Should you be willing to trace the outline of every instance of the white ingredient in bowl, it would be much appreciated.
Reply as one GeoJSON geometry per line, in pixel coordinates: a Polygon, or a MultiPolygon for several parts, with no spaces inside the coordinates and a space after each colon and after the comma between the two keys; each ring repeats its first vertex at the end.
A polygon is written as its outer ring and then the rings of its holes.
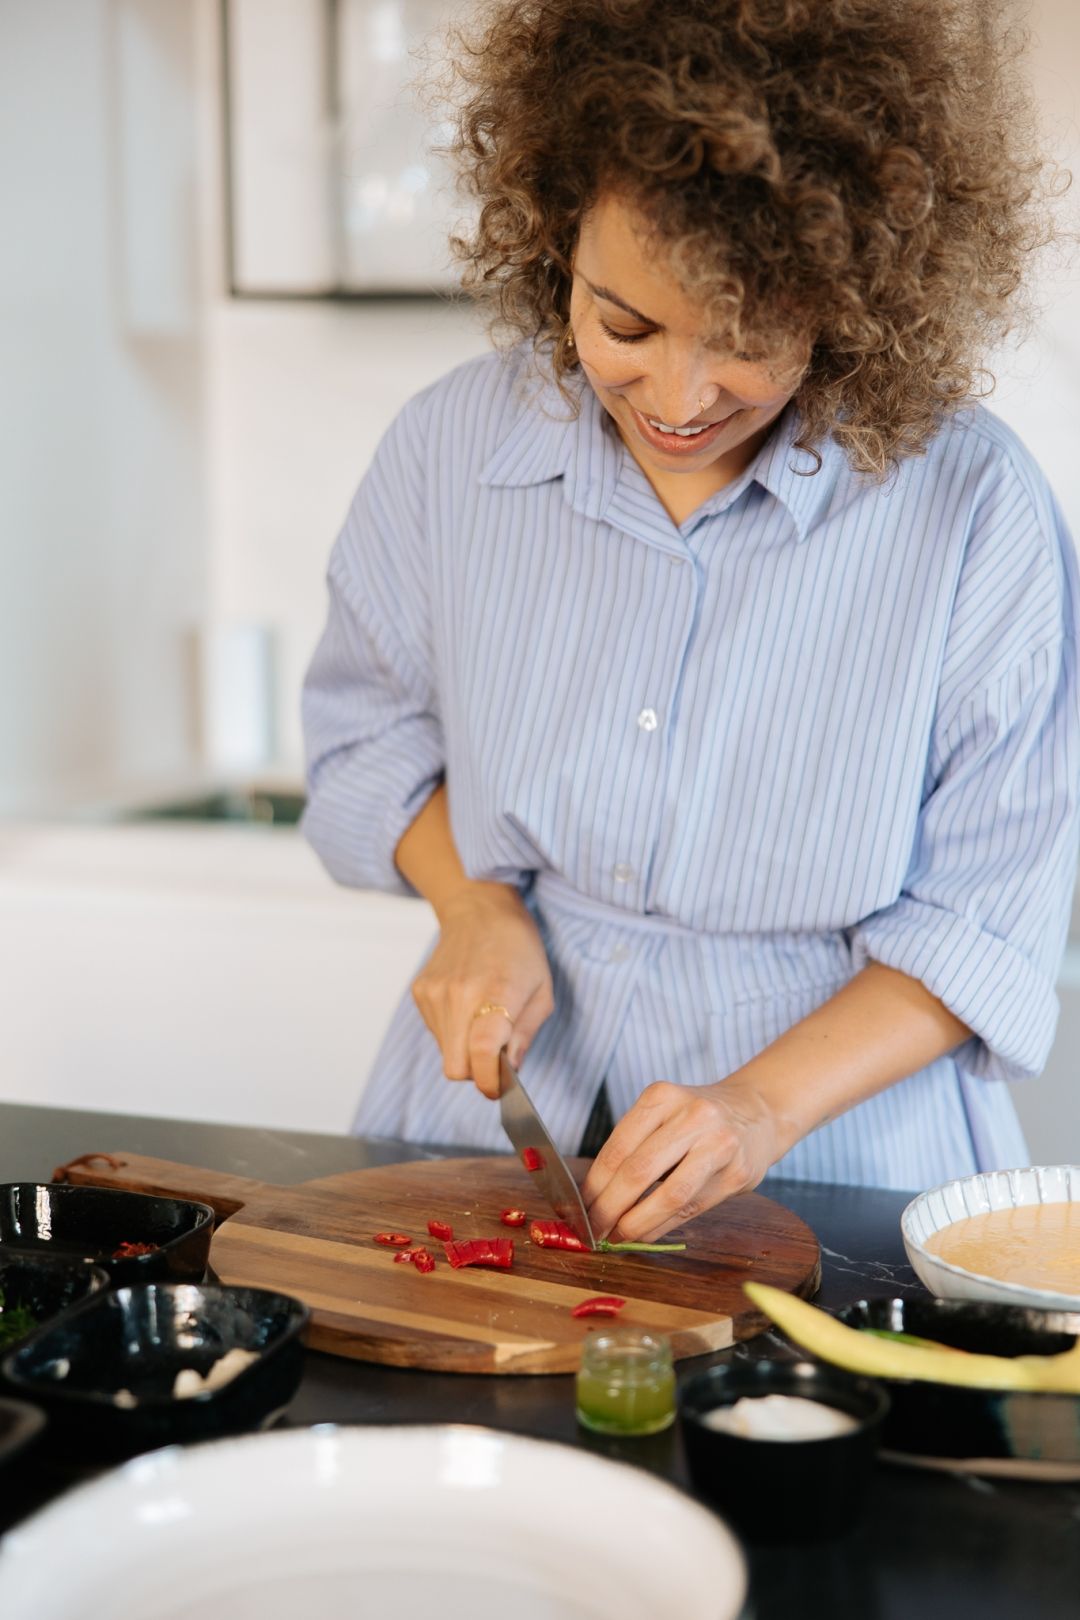
{"type": "Polygon", "coordinates": [[[858,1420],[849,1414],[821,1402],[803,1397],[779,1394],[742,1398],[730,1405],[717,1407],[702,1415],[701,1421],[708,1428],[745,1438],[772,1441],[795,1441],[831,1438],[850,1432],[858,1427],[858,1420]]]}
{"type": "Polygon", "coordinates": [[[212,1365],[205,1376],[192,1368],[185,1368],[177,1373],[173,1388],[173,1397],[182,1399],[214,1391],[230,1382],[259,1357],[257,1352],[234,1347],[212,1365]]]}

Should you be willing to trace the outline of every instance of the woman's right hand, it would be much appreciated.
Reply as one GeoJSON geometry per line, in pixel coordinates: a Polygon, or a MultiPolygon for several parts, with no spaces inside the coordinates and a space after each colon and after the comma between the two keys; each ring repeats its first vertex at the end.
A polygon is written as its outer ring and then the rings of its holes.
{"type": "Polygon", "coordinates": [[[468,882],[439,905],[440,938],[434,952],[411,987],[418,1009],[441,1049],[445,1075],[452,1080],[474,1080],[481,1092],[493,1099],[499,1096],[498,1055],[505,1045],[516,1067],[554,1006],[551,972],[538,928],[516,889],[498,883],[468,882]],[[476,1015],[485,1006],[496,1009],[476,1015]]]}

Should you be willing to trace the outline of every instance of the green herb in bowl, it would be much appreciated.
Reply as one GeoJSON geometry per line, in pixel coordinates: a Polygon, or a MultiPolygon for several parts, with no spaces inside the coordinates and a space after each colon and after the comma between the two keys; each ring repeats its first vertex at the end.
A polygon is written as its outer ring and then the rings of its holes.
{"type": "Polygon", "coordinates": [[[32,1313],[24,1306],[13,1307],[6,1305],[3,1289],[0,1289],[0,1350],[25,1337],[39,1325],[32,1313]]]}

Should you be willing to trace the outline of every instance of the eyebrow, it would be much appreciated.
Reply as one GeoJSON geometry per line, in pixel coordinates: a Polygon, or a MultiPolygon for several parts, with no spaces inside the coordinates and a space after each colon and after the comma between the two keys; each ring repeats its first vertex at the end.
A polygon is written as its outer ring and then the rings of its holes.
{"type": "Polygon", "coordinates": [[[662,326],[652,318],[639,311],[620,297],[610,289],[593,284],[588,278],[583,276],[582,278],[595,296],[613,304],[644,324],[654,327],[658,330],[663,330],[662,326]]]}

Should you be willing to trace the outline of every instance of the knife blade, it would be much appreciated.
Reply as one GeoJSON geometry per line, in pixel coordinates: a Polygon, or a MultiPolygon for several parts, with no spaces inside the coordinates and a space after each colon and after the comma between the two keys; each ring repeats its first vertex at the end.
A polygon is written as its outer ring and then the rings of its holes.
{"type": "Polygon", "coordinates": [[[502,1126],[519,1156],[529,1149],[540,1156],[539,1167],[530,1173],[552,1209],[592,1251],[597,1246],[578,1185],[550,1136],[510,1061],[505,1048],[500,1052],[500,1113],[502,1126]]]}

